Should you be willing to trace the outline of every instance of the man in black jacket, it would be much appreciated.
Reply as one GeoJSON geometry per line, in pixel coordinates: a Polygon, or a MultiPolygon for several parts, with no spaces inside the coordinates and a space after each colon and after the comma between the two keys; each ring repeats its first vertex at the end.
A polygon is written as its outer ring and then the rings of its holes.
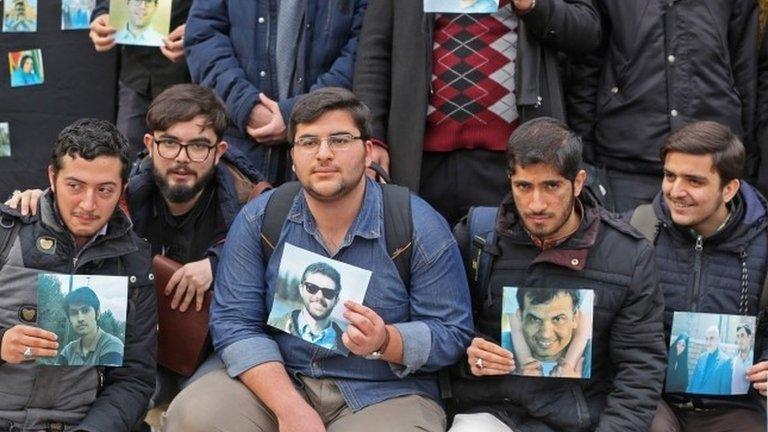
{"type": "Polygon", "coordinates": [[[505,176],[504,150],[507,139],[517,125],[534,117],[549,116],[565,120],[564,99],[558,65],[558,51],[578,55],[599,47],[601,29],[598,12],[590,0],[502,0],[496,14],[473,14],[425,13],[423,2],[411,0],[371,0],[360,37],[353,88],[358,97],[371,109],[373,118],[374,160],[390,171],[393,181],[419,193],[452,224],[465,214],[471,205],[496,205],[508,191],[505,176]]]}
{"type": "MultiPolygon", "coordinates": [[[[476,337],[467,351],[467,361],[453,382],[453,395],[462,414],[456,416],[452,432],[487,430],[535,432],[568,431],[647,431],[657,407],[664,374],[663,305],[661,293],[656,283],[652,247],[632,228],[599,206],[591,193],[583,187],[587,175],[581,168],[581,142],[563,123],[551,118],[540,118],[521,125],[510,138],[507,155],[512,192],[501,202],[495,225],[497,242],[484,249],[496,254],[491,267],[487,287],[473,287],[475,327],[482,336],[476,337]],[[594,290],[594,331],[592,335],[591,379],[574,380],[508,375],[516,368],[514,354],[500,346],[503,287],[570,288],[594,290]],[[481,429],[480,424],[492,425],[493,429],[481,429]]],[[[456,227],[457,238],[466,245],[469,241],[465,226],[461,224],[456,227]]],[[[465,260],[476,258],[463,247],[465,260]]]]}
{"type": "Polygon", "coordinates": [[[658,191],[662,173],[659,151],[667,136],[689,122],[700,120],[713,120],[727,125],[745,142],[750,167],[757,152],[753,145],[756,89],[758,8],[755,0],[668,1],[657,0],[598,0],[604,23],[603,47],[598,53],[578,60],[572,69],[568,111],[569,124],[585,139],[585,161],[607,169],[608,184],[617,211],[624,212],[651,201],[658,191]]]}
{"type": "Polygon", "coordinates": [[[117,204],[127,181],[130,166],[127,141],[109,122],[82,118],[66,128],[58,136],[49,167],[50,188],[40,199],[36,217],[22,217],[14,210],[0,206],[3,237],[11,239],[10,248],[4,248],[7,258],[0,270],[0,404],[0,430],[37,431],[65,430],[94,432],[109,431],[129,431],[143,419],[155,383],[156,307],[148,244],[132,232],[130,220],[117,204]],[[56,340],[55,334],[36,327],[37,314],[35,288],[38,274],[50,272],[76,274],[120,275],[128,278],[128,300],[123,367],[42,367],[33,362],[36,357],[54,357],[63,347],[56,340]],[[4,235],[18,228],[18,235],[4,235]]]}

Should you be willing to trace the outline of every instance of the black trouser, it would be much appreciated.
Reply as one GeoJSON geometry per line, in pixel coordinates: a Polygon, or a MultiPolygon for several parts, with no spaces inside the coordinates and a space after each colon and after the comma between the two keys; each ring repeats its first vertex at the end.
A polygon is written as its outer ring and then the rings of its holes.
{"type": "Polygon", "coordinates": [[[689,409],[682,409],[669,405],[661,400],[650,430],[652,432],[764,432],[766,425],[766,413],[753,410],[735,408],[700,411],[689,409]]]}
{"type": "Polygon", "coordinates": [[[484,150],[459,150],[451,152],[425,152],[423,156],[419,194],[445,218],[451,227],[462,217],[466,215],[471,206],[498,206],[510,190],[509,181],[506,172],[506,157],[504,152],[495,152],[484,150]]]}

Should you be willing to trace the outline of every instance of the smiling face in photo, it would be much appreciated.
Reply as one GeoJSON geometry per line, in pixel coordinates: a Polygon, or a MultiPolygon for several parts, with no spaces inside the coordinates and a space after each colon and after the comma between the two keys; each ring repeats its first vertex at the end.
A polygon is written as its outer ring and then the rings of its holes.
{"type": "Polygon", "coordinates": [[[338,301],[339,295],[339,289],[333,279],[322,273],[317,272],[315,273],[308,273],[300,285],[300,291],[304,306],[307,311],[314,319],[319,320],[327,318],[330,314],[338,301]]]}
{"type": "Polygon", "coordinates": [[[578,322],[572,299],[567,293],[559,292],[548,302],[537,304],[531,304],[530,296],[525,296],[522,314],[522,323],[523,333],[527,344],[531,349],[535,358],[542,361],[556,361],[564,352],[571,341],[578,322]]]}

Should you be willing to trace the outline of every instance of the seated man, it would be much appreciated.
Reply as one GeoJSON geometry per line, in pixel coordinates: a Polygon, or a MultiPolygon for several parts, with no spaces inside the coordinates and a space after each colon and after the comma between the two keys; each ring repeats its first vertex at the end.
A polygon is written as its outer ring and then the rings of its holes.
{"type": "Polygon", "coordinates": [[[331,314],[338,301],[341,289],[339,272],[326,263],[317,262],[307,267],[303,273],[299,287],[299,291],[303,304],[302,308],[293,310],[280,319],[274,326],[289,333],[332,350],[345,350],[341,339],[343,333],[339,325],[333,318],[331,314]]]}
{"type": "Polygon", "coordinates": [[[116,337],[99,328],[98,321],[100,314],[100,302],[95,292],[88,287],[81,287],[69,293],[65,298],[63,306],[73,330],[79,337],[65,346],[59,354],[60,364],[74,366],[99,364],[121,366],[123,359],[123,343],[116,337]]]}
{"type": "Polygon", "coordinates": [[[4,248],[0,253],[0,373],[0,430],[37,431],[45,430],[90,431],[129,431],[143,419],[155,383],[156,303],[150,270],[150,246],[131,231],[131,222],[117,204],[126,183],[130,166],[127,141],[109,122],[92,119],[81,119],[66,127],[60,134],[54,147],[48,173],[50,188],[38,202],[37,217],[20,217],[17,211],[0,205],[0,234],[4,248]],[[117,275],[127,276],[129,306],[127,312],[123,367],[40,367],[33,361],[38,357],[55,357],[61,348],[55,334],[36,327],[36,313],[20,313],[35,311],[37,275],[47,273],[117,275]]]}
{"type": "MultiPolygon", "coordinates": [[[[725,126],[714,122],[696,122],[683,127],[668,138],[660,153],[664,168],[662,187],[651,205],[640,206],[631,214],[633,223],[642,231],[647,231],[655,244],[659,283],[665,298],[664,322],[667,341],[670,335],[674,311],[689,311],[722,314],[757,315],[761,290],[766,274],[766,255],[768,251],[768,203],[755,189],[741,179],[745,162],[745,150],[738,137],[725,126]],[[648,230],[638,223],[643,213],[650,215],[648,230]]],[[[765,431],[765,410],[756,392],[741,396],[708,396],[665,393],[664,400],[659,406],[651,431],[742,432],[765,431]]],[[[747,370],[747,378],[765,399],[768,368],[768,349],[765,327],[756,329],[759,362],[747,370]]],[[[707,349],[714,354],[703,356],[698,363],[711,358],[709,366],[701,365],[697,369],[708,367],[711,371],[725,360],[716,352],[720,334],[710,329],[707,334],[713,344],[707,349]]],[[[697,393],[725,387],[706,382],[695,372],[687,391],[697,393]]]]}
{"type": "Polygon", "coordinates": [[[293,145],[291,155],[301,188],[288,200],[287,219],[272,220],[272,200],[296,184],[289,184],[246,204],[233,224],[221,258],[211,310],[211,326],[215,346],[227,369],[210,373],[186,388],[172,403],[167,414],[166,430],[172,432],[261,430],[314,432],[329,429],[336,431],[445,431],[445,414],[440,406],[436,370],[458,361],[472,334],[469,298],[459,252],[444,220],[421,199],[405,194],[404,202],[411,205],[412,236],[398,252],[411,251],[411,262],[405,267],[409,281],[404,281],[393,255],[388,252],[386,237],[395,235],[385,228],[387,191],[402,190],[378,185],[364,175],[372,153],[369,110],[348,90],[329,88],[317,90],[298,102],[290,118],[288,136],[293,145]],[[346,301],[344,315],[349,323],[341,338],[350,355],[346,356],[322,348],[266,325],[277,286],[278,270],[286,243],[324,256],[373,271],[363,304],[346,301]],[[266,229],[277,221],[279,238],[260,241],[266,229]]]}
{"type": "MultiPolygon", "coordinates": [[[[476,329],[484,336],[475,338],[467,351],[467,360],[452,385],[459,412],[451,429],[455,432],[592,430],[646,432],[655,412],[663,382],[665,348],[663,344],[662,299],[656,283],[652,248],[635,230],[599,206],[593,194],[585,188],[586,172],[580,168],[582,151],[580,139],[561,122],[551,118],[539,118],[522,124],[509,138],[507,162],[511,192],[501,204],[494,222],[488,221],[488,230],[495,230],[495,240],[481,249],[496,254],[489,268],[490,273],[477,280],[487,279],[487,285],[473,287],[476,329]],[[594,330],[592,335],[591,378],[584,381],[509,375],[516,368],[514,355],[499,345],[504,287],[561,288],[589,289],[594,291],[594,330]]],[[[539,334],[540,353],[555,357],[556,348],[573,333],[553,334],[539,334]]],[[[467,226],[459,224],[455,232],[460,243],[468,244],[467,226]]],[[[478,255],[465,247],[465,258],[474,260],[478,255]]],[[[572,310],[572,299],[559,298],[572,310]]],[[[523,305],[531,305],[531,301],[523,297],[523,305]]]]}

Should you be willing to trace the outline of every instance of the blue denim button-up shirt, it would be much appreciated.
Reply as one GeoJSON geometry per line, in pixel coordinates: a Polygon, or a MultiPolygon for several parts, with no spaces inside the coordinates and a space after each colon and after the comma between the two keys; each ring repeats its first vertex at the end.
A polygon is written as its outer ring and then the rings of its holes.
{"type": "Polygon", "coordinates": [[[413,236],[410,291],[406,289],[394,264],[387,254],[383,229],[383,201],[381,187],[368,179],[363,205],[335,255],[328,254],[302,192],[295,198],[275,249],[266,268],[263,262],[260,238],[262,219],[270,193],[264,194],[244,207],[231,227],[217,273],[214,301],[211,307],[211,329],[215,347],[233,378],[264,362],[282,362],[290,375],[334,379],[349,406],[354,411],[400,395],[421,394],[440,400],[434,371],[459,361],[473,334],[470,301],[465,273],[459,251],[445,221],[420,198],[412,196],[413,236]],[[273,302],[279,265],[285,242],[373,272],[363,303],[381,316],[385,323],[395,325],[403,338],[403,365],[390,364],[382,360],[370,360],[351,354],[346,357],[270,327],[266,323],[273,302]]]}

